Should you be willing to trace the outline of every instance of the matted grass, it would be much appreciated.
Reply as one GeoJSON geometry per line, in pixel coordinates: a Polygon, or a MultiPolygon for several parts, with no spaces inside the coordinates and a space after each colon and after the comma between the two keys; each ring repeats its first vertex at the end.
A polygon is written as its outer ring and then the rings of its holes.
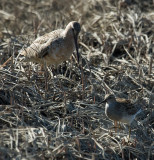
{"type": "Polygon", "coordinates": [[[150,0],[141,2],[137,0],[133,1],[94,0],[78,1],[69,0],[57,1],[58,0],[44,1],[17,0],[9,1],[1,0],[0,7],[0,113],[0,159],[86,159],[139,159],[143,160],[148,159],[153,159],[154,119],[153,109],[154,103],[154,69],[153,65],[154,51],[154,13],[152,9],[154,3],[150,0]],[[59,66],[57,74],[53,76],[51,67],[48,68],[48,77],[45,78],[40,72],[40,65],[33,63],[24,63],[19,55],[20,50],[30,44],[35,38],[58,28],[64,28],[72,19],[81,23],[82,30],[79,36],[79,49],[82,61],[77,65],[75,57],[59,66]],[[132,124],[132,132],[130,140],[128,142],[128,125],[122,125],[123,130],[119,129],[117,133],[112,128],[113,122],[105,116],[104,105],[99,103],[103,100],[105,94],[114,92],[116,96],[130,99],[142,108],[142,112],[138,115],[136,119],[132,124]]]}

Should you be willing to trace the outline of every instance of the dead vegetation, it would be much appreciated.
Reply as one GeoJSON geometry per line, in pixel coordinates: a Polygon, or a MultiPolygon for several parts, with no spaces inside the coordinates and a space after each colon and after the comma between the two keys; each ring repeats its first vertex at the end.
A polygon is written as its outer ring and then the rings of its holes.
{"type": "Polygon", "coordinates": [[[61,1],[53,0],[46,1],[40,0],[27,1],[21,0],[17,0],[9,1],[1,0],[0,7],[0,109],[0,159],[97,159],[153,159],[154,119],[153,109],[154,101],[154,79],[153,75],[154,41],[153,33],[154,29],[154,22],[153,1],[149,0],[141,2],[138,0],[133,1],[129,0],[122,1],[92,0],[65,0],[61,1]],[[43,74],[40,74],[40,65],[34,64],[21,63],[19,53],[20,49],[28,45],[38,36],[56,29],[65,27],[68,22],[73,20],[79,21],[82,26],[82,31],[79,38],[80,53],[82,58],[80,65],[76,64],[74,58],[68,62],[61,65],[58,69],[58,73],[54,76],[52,74],[52,69],[48,68],[48,77],[45,78],[43,74]],[[143,111],[137,118],[139,120],[132,123],[132,133],[130,141],[127,140],[128,131],[128,127],[123,124],[124,130],[119,129],[117,134],[112,128],[112,122],[104,115],[104,104],[99,105],[106,93],[113,92],[119,97],[128,98],[139,104],[143,111]]]}

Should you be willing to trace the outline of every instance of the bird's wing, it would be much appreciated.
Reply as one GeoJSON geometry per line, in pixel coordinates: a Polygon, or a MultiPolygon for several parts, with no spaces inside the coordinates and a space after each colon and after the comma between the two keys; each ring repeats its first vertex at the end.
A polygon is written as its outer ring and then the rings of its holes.
{"type": "Polygon", "coordinates": [[[130,102],[132,101],[125,99],[121,98],[117,98],[116,100],[120,105],[119,106],[120,110],[125,112],[130,115],[131,115],[135,114],[138,110],[134,105],[134,104],[130,102]]]}
{"type": "Polygon", "coordinates": [[[64,46],[63,42],[64,44],[63,37],[59,37],[61,36],[53,38],[48,39],[48,41],[40,47],[40,52],[38,52],[38,58],[40,58],[44,57],[49,53],[53,53],[53,51],[56,56],[56,53],[64,46]]]}
{"type": "Polygon", "coordinates": [[[51,40],[52,39],[53,40],[58,38],[63,31],[63,29],[59,29],[54,31],[53,31],[49,33],[44,34],[44,35],[37,38],[33,43],[45,44],[49,39],[51,40]]]}
{"type": "Polygon", "coordinates": [[[121,98],[116,98],[116,101],[120,103],[124,103],[128,104],[132,102],[131,101],[127,99],[121,98]]]}
{"type": "Polygon", "coordinates": [[[64,30],[60,29],[58,30],[56,30],[51,32],[39,37],[27,48],[22,50],[21,55],[27,56],[28,58],[35,57],[41,58],[45,56],[49,53],[49,50],[53,45],[58,40],[60,36],[62,31],[64,30]]]}

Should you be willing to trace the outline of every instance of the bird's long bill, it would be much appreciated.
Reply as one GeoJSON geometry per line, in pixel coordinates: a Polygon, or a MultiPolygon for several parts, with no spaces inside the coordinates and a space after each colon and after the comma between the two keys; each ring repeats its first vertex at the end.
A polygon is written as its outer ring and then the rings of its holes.
{"type": "Polygon", "coordinates": [[[105,98],[104,100],[99,103],[98,105],[99,105],[106,102],[105,98]]]}
{"type": "Polygon", "coordinates": [[[74,33],[73,31],[75,45],[77,57],[78,64],[79,62],[79,54],[78,50],[77,37],[74,33]]]}

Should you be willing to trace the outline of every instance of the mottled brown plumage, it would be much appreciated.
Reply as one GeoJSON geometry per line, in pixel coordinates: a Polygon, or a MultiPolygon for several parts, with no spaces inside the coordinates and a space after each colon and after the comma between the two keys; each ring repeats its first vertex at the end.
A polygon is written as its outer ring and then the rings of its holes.
{"type": "Polygon", "coordinates": [[[20,54],[25,56],[25,60],[27,61],[31,61],[43,64],[49,65],[53,65],[57,66],[58,65],[64,61],[69,59],[76,47],[77,57],[79,62],[79,57],[77,41],[78,35],[80,31],[80,24],[74,20],[67,25],[65,29],[59,29],[46,34],[42,36],[37,38],[28,48],[22,50],[20,54]]]}

